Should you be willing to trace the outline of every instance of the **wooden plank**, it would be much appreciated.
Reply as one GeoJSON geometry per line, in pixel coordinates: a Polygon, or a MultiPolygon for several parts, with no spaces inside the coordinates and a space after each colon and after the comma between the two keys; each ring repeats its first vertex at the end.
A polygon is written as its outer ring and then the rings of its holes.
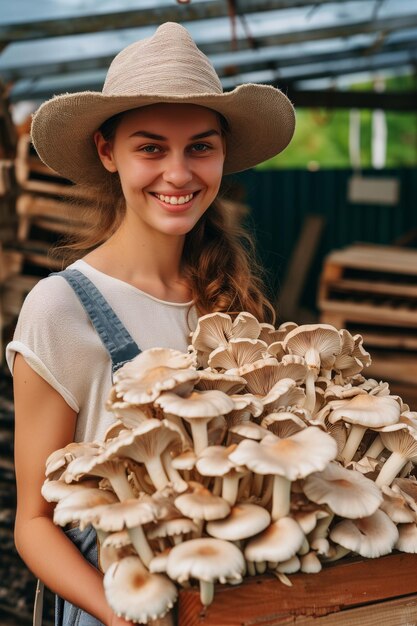
{"type": "MultiPolygon", "coordinates": [[[[246,580],[239,586],[217,586],[214,602],[205,609],[201,606],[198,590],[181,590],[179,601],[179,625],[184,626],[248,626],[254,624],[272,625],[285,624],[284,618],[290,617],[296,623],[296,616],[315,619],[325,615],[330,615],[328,624],[337,624],[330,618],[334,619],[338,611],[344,610],[368,603],[385,601],[417,593],[417,580],[416,575],[417,555],[395,554],[370,561],[347,561],[325,567],[318,575],[296,574],[291,576],[292,587],[286,587],[272,577],[264,576],[246,580]]],[[[305,625],[316,624],[317,621],[304,621],[305,625]]]]}
{"type": "Polygon", "coordinates": [[[314,215],[312,214],[307,216],[303,224],[301,232],[290,259],[288,268],[280,293],[277,309],[282,319],[290,319],[296,321],[299,319],[299,303],[304,285],[312,262],[317,251],[324,224],[324,217],[320,215],[314,215]]]}
{"type": "Polygon", "coordinates": [[[367,280],[340,279],[336,282],[332,283],[329,282],[326,286],[328,292],[334,291],[344,293],[361,294],[363,293],[368,294],[395,295],[407,297],[417,298],[417,285],[396,283],[383,281],[379,282],[367,280]]]}
{"type": "Polygon", "coordinates": [[[379,322],[389,325],[413,327],[417,327],[417,309],[415,308],[401,306],[391,307],[378,304],[374,306],[368,304],[347,302],[348,301],[331,301],[325,300],[319,302],[319,308],[324,313],[340,313],[346,321],[352,321],[375,324],[379,322]]]}
{"type": "Polygon", "coordinates": [[[89,223],[88,214],[89,216],[89,208],[87,203],[85,204],[78,201],[74,202],[67,202],[44,196],[38,196],[27,193],[23,193],[18,198],[16,204],[16,209],[18,216],[32,216],[47,217],[64,220],[68,222],[79,224],[85,224],[89,223]]]}
{"type": "Polygon", "coordinates": [[[356,268],[364,270],[374,270],[380,272],[384,271],[394,273],[403,273],[407,275],[417,275],[417,250],[405,250],[399,247],[374,245],[365,247],[361,245],[338,251],[333,252],[325,258],[325,264],[340,265],[346,268],[356,268]]]}
{"type": "Polygon", "coordinates": [[[85,189],[80,189],[77,185],[69,184],[62,184],[31,180],[27,180],[22,185],[23,190],[36,193],[66,198],[87,198],[85,189]]]}
{"type": "Polygon", "coordinates": [[[365,371],[366,377],[370,377],[382,380],[391,381],[395,381],[406,384],[415,385],[417,380],[417,357],[415,353],[408,354],[403,352],[396,352],[371,350],[372,363],[365,371]]]}

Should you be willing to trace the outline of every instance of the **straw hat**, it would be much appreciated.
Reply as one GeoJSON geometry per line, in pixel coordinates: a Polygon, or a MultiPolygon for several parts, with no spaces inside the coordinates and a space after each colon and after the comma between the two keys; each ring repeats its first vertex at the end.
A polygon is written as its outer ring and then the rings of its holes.
{"type": "Polygon", "coordinates": [[[293,135],[295,122],[294,110],[289,100],[280,90],[268,85],[244,84],[229,92],[223,93],[221,82],[209,60],[197,47],[187,30],[179,24],[167,22],[161,25],[152,37],[135,42],[120,52],[110,65],[102,92],[84,92],[59,95],[42,104],[34,116],[32,126],[32,139],[40,158],[55,171],[75,182],[100,185],[110,176],[99,160],[92,136],[105,120],[122,111],[162,102],[197,104],[215,110],[226,118],[231,128],[225,140],[227,144],[224,174],[247,169],[281,152],[289,143],[293,135]]]}

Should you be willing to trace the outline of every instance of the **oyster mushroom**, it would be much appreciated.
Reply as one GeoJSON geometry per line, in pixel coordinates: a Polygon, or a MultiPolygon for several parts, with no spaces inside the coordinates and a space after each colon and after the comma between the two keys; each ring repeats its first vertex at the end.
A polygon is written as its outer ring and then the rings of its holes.
{"type": "Polygon", "coordinates": [[[79,522],[81,530],[88,524],[84,524],[84,518],[91,515],[92,511],[97,507],[100,507],[118,502],[117,496],[113,492],[100,489],[93,488],[85,490],[74,492],[58,502],[55,508],[53,517],[54,523],[61,526],[65,526],[70,523],[75,522],[79,522]]]}
{"type": "Polygon", "coordinates": [[[268,512],[262,507],[252,504],[245,503],[245,504],[240,503],[232,507],[229,516],[221,520],[211,521],[206,524],[206,532],[210,535],[216,538],[231,541],[238,541],[252,537],[262,531],[269,526],[271,518],[268,512]]]}
{"type": "Polygon", "coordinates": [[[330,536],[331,540],[345,548],[368,558],[376,558],[390,553],[398,539],[398,531],[396,526],[383,511],[378,510],[370,516],[356,520],[344,520],[335,525],[330,532],[330,536]]]}
{"type": "Polygon", "coordinates": [[[208,365],[212,368],[223,370],[229,370],[241,367],[246,364],[254,362],[262,358],[267,348],[267,344],[257,339],[238,338],[230,340],[226,346],[220,346],[211,352],[208,358],[208,365]]]}
{"type": "Polygon", "coordinates": [[[167,485],[169,481],[162,463],[161,456],[165,449],[171,445],[173,441],[181,439],[179,433],[175,430],[175,426],[166,421],[163,423],[156,419],[149,419],[130,431],[124,431],[116,438],[110,441],[107,445],[107,453],[108,457],[128,457],[139,463],[143,463],[145,465],[150,478],[156,489],[161,489],[167,485]]]}
{"type": "Polygon", "coordinates": [[[270,562],[278,563],[287,561],[293,557],[301,548],[305,540],[305,536],[302,530],[296,521],[289,517],[282,517],[273,523],[257,536],[249,541],[246,546],[244,552],[245,556],[248,561],[257,563],[270,562]]]}
{"type": "Polygon", "coordinates": [[[246,384],[245,379],[239,376],[222,373],[208,369],[199,371],[199,380],[195,385],[195,389],[207,391],[208,390],[218,390],[228,394],[236,394],[243,389],[246,384]]]}
{"type": "Polygon", "coordinates": [[[181,583],[193,578],[199,580],[200,586],[200,596],[202,604],[206,606],[212,602],[214,591],[214,582],[218,579],[221,583],[234,582],[240,582],[245,568],[244,558],[240,550],[232,543],[218,539],[208,538],[190,540],[172,548],[167,561],[167,572],[170,578],[181,583]]]}
{"type": "Polygon", "coordinates": [[[305,383],[306,387],[306,399],[305,408],[312,412],[316,402],[315,381],[319,375],[321,369],[328,370],[332,367],[338,354],[340,354],[342,343],[341,338],[338,332],[334,327],[324,324],[317,324],[315,325],[306,325],[300,326],[289,332],[283,341],[284,349],[290,353],[303,357],[305,359],[308,370],[305,383]]]}
{"type": "Polygon", "coordinates": [[[333,423],[342,420],[351,424],[351,429],[346,443],[342,453],[342,458],[345,463],[351,461],[358,447],[367,428],[378,428],[398,423],[401,411],[400,406],[396,399],[390,396],[384,397],[367,394],[360,394],[349,399],[329,402],[328,407],[332,410],[328,417],[329,422],[333,423]]]}
{"type": "Polygon", "coordinates": [[[85,476],[95,476],[108,479],[114,492],[121,501],[133,497],[133,491],[128,481],[126,470],[126,464],[124,459],[112,459],[107,455],[107,451],[105,448],[100,455],[75,458],[67,467],[61,478],[68,483],[76,481],[85,476]]]}
{"type": "Polygon", "coordinates": [[[304,492],[310,500],[318,504],[327,504],[334,513],[345,518],[359,518],[371,516],[379,507],[383,500],[382,493],[375,483],[355,470],[349,470],[332,461],[320,472],[312,473],[305,479],[303,487],[304,492]]]}
{"type": "Polygon", "coordinates": [[[188,397],[183,398],[173,393],[165,392],[154,402],[159,406],[168,414],[172,414],[181,418],[189,423],[191,428],[195,451],[198,456],[208,445],[207,423],[214,418],[228,413],[234,409],[234,403],[228,395],[220,391],[214,390],[208,391],[193,391],[188,397]]]}
{"type": "Polygon", "coordinates": [[[385,447],[391,451],[391,455],[384,464],[375,482],[378,486],[386,485],[390,485],[394,479],[410,459],[413,463],[417,463],[417,431],[411,430],[398,430],[391,432],[380,432],[381,438],[385,447]]]}
{"type": "Polygon", "coordinates": [[[222,498],[226,500],[232,506],[235,504],[238,492],[239,481],[247,472],[246,468],[237,465],[230,459],[229,455],[236,447],[236,443],[228,447],[224,446],[211,446],[206,448],[200,455],[196,463],[196,468],[202,476],[214,476],[222,478],[222,498]]]}
{"type": "Polygon", "coordinates": [[[326,433],[315,427],[309,427],[283,440],[270,433],[260,443],[250,440],[243,440],[229,456],[232,461],[240,465],[245,465],[255,473],[264,474],[270,474],[274,476],[273,491],[272,519],[275,520],[288,515],[290,508],[290,495],[291,481],[306,477],[310,473],[323,470],[330,461],[334,459],[337,453],[337,446],[335,441],[326,433]]]}
{"type": "Polygon", "coordinates": [[[104,575],[103,581],[106,598],[115,613],[119,616],[137,623],[148,624],[149,621],[164,617],[173,606],[177,596],[177,590],[175,586],[167,577],[160,574],[150,574],[137,556],[130,556],[112,564],[104,575]]]}
{"type": "Polygon", "coordinates": [[[175,505],[182,514],[187,517],[194,520],[215,520],[224,518],[229,514],[231,508],[228,502],[219,496],[215,496],[207,489],[200,484],[195,482],[191,482],[190,486],[193,491],[179,496],[175,499],[175,505]]]}

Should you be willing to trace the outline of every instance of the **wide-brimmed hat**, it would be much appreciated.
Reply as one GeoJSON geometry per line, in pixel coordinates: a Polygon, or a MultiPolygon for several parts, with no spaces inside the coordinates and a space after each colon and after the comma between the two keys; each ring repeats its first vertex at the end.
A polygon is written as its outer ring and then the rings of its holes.
{"type": "Polygon", "coordinates": [[[75,182],[101,185],[110,175],[100,162],[93,139],[93,134],[105,120],[120,112],[157,103],[183,103],[199,105],[215,110],[225,117],[230,127],[226,137],[225,174],[247,169],[281,152],[291,140],[295,124],[294,109],[288,98],[279,90],[269,85],[243,84],[232,91],[223,93],[221,82],[208,58],[199,50],[187,30],[177,23],[165,23],[160,26],[152,37],[135,42],[120,52],[110,65],[102,92],[87,91],[56,96],[43,104],[34,115],[32,126],[32,139],[40,158],[50,167],[65,177],[75,182]]]}

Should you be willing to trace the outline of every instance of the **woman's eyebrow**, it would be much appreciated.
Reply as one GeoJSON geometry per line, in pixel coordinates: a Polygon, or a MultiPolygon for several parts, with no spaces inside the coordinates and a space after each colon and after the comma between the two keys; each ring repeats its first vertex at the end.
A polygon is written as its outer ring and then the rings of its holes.
{"type": "MultiPolygon", "coordinates": [[[[157,134],[151,133],[147,131],[142,130],[138,130],[131,134],[128,138],[135,137],[142,137],[159,141],[168,141],[168,138],[157,134]]],[[[197,140],[209,137],[209,136],[216,135],[220,136],[220,134],[216,129],[211,129],[195,135],[190,138],[190,140],[197,140]]]]}

